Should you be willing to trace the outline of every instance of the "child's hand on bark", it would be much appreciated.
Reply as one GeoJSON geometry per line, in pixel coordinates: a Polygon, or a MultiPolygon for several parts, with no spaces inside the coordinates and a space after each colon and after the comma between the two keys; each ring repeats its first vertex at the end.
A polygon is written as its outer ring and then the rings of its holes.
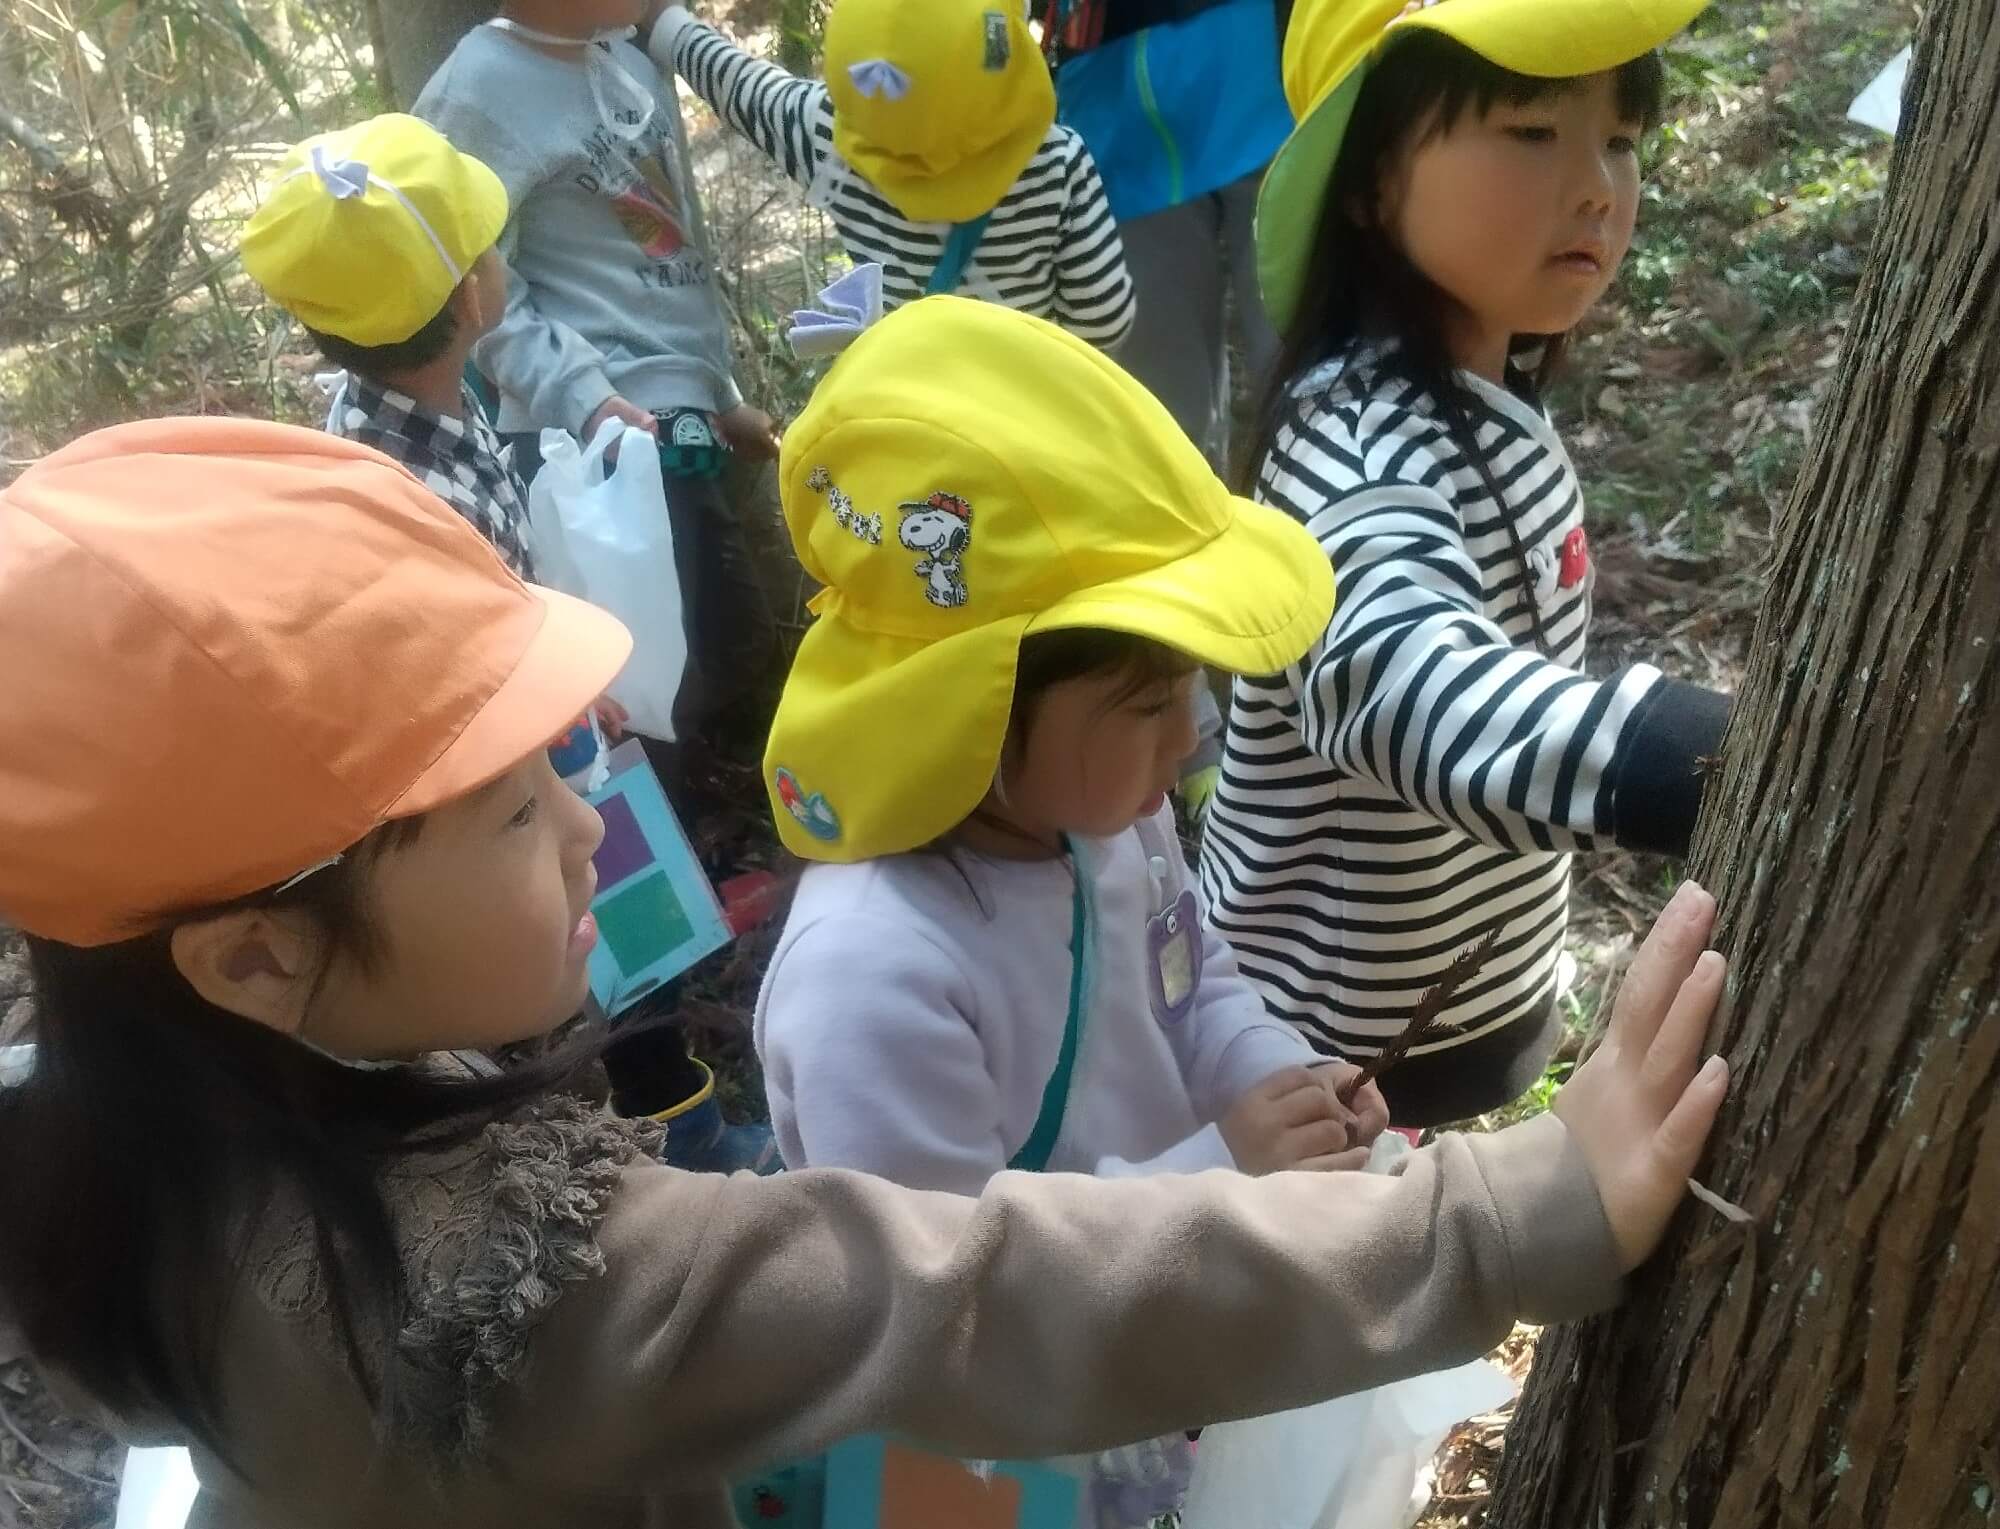
{"type": "Polygon", "coordinates": [[[1624,1269],[1635,1268],[1653,1251],[1681,1200],[1727,1090],[1728,1067],[1718,1055],[1696,1070],[1710,1019],[1723,990],[1726,967],[1723,956],[1704,948],[1717,911],[1713,897],[1691,882],[1683,885],[1656,921],[1620,989],[1604,1040],[1559,1092],[1552,1108],[1579,1147],[1595,1182],[1624,1269]]]}

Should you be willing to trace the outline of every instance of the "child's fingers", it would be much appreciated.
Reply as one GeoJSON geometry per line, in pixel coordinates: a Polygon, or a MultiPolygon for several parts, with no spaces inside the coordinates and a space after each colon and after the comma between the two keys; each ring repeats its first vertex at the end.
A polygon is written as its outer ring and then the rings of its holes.
{"type": "Polygon", "coordinates": [[[1656,920],[1626,976],[1615,1003],[1607,1037],[1610,1044],[1642,1055],[1704,947],[1715,909],[1713,898],[1693,882],[1684,883],[1656,920]]]}
{"type": "Polygon", "coordinates": [[[1302,1084],[1272,1101],[1276,1119],[1283,1126],[1289,1128],[1302,1127],[1311,1123],[1339,1120],[1344,1131],[1344,1117],[1328,1093],[1309,1079],[1302,1084]]]}
{"type": "Polygon", "coordinates": [[[1296,1166],[1297,1171],[1328,1172],[1357,1172],[1365,1170],[1370,1154],[1367,1148],[1356,1148],[1312,1158],[1299,1162],[1296,1166]]]}
{"type": "Polygon", "coordinates": [[[1250,1091],[1251,1097],[1267,1101],[1274,1101],[1315,1086],[1314,1075],[1306,1067],[1286,1067],[1267,1077],[1250,1091]]]}
{"type": "Polygon", "coordinates": [[[1354,1115],[1357,1138],[1364,1142],[1371,1142],[1389,1127],[1390,1113],[1385,1099],[1376,1083],[1372,1080],[1356,1092],[1348,1104],[1354,1115]]]}
{"type": "Polygon", "coordinates": [[[1676,1185],[1692,1174],[1728,1091],[1729,1071],[1726,1061],[1719,1055],[1711,1057],[1681,1093],[1654,1136],[1653,1147],[1664,1178],[1676,1185]]]}
{"type": "Polygon", "coordinates": [[[1319,1158],[1342,1155],[1352,1150],[1346,1121],[1325,1119],[1298,1126],[1286,1132],[1281,1141],[1280,1150],[1285,1160],[1300,1163],[1319,1158]]]}
{"type": "Polygon", "coordinates": [[[1721,995],[1727,963],[1718,952],[1704,951],[1674,997],[1663,1022],[1644,1058],[1640,1073],[1642,1084],[1655,1094],[1664,1093],[1670,1098],[1679,1093],[1693,1074],[1706,1038],[1708,1026],[1721,995]]]}

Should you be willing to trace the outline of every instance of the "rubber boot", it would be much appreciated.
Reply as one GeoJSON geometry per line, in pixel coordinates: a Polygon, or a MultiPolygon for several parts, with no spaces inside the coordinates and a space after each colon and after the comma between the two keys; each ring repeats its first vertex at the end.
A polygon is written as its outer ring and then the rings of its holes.
{"type": "Polygon", "coordinates": [[[693,1059],[704,1080],[695,1094],[677,1104],[646,1117],[664,1124],[668,1132],[660,1157],[669,1166],[692,1172],[728,1173],[747,1170],[763,1176],[782,1171],[782,1163],[772,1133],[766,1125],[733,1125],[724,1120],[716,1094],[713,1072],[706,1063],[693,1059]]]}

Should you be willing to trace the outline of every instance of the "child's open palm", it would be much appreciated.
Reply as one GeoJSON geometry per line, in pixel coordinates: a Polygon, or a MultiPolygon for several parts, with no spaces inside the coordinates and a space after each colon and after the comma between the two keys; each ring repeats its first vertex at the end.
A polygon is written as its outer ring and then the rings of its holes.
{"type": "Polygon", "coordinates": [[[1580,1149],[1595,1182],[1624,1268],[1635,1268],[1654,1249],[1682,1197],[1727,1090],[1728,1068],[1718,1055],[1696,1072],[1709,1020],[1721,995],[1726,966],[1722,956],[1704,947],[1715,917],[1715,899],[1691,882],[1684,885],[1655,922],[1619,992],[1604,1040],[1557,1096],[1553,1108],[1580,1149]]]}

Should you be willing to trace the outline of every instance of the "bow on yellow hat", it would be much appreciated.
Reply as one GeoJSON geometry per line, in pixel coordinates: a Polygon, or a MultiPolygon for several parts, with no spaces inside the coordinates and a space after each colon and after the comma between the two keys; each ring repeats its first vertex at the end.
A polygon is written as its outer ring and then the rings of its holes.
{"type": "Polygon", "coordinates": [[[1333,570],[1312,535],[1284,514],[1233,497],[1171,417],[1146,390],[1091,346],[1041,320],[988,303],[938,296],[906,306],[865,330],[835,364],[786,435],[779,468],[786,519],[803,566],[824,585],[772,726],[765,775],[781,837],[796,854],[845,862],[913,849],[955,828],[988,792],[1010,719],[1019,643],[1033,633],[1081,627],[1135,633],[1232,672],[1273,673],[1298,659],[1324,629],[1333,608],[1333,570]]]}
{"type": "Polygon", "coordinates": [[[494,246],[510,215],[507,194],[496,174],[482,162],[457,150],[429,124],[407,114],[384,114],[349,128],[307,139],[288,153],[261,206],[246,226],[240,245],[245,267],[274,300],[311,328],[367,347],[406,341],[438,314],[479,257],[494,246]]]}
{"type": "Polygon", "coordinates": [[[921,221],[967,222],[990,211],[1019,177],[1054,122],[1056,106],[1051,74],[1027,23],[1023,0],[837,0],[827,18],[824,53],[826,78],[834,110],[834,138],[837,151],[907,217],[921,221]]]}
{"type": "Polygon", "coordinates": [[[1499,67],[1536,78],[1577,78],[1618,68],[1664,44],[1704,9],[1709,0],[1428,0],[1298,0],[1286,30],[1283,54],[1283,85],[1297,125],[1265,174],[1258,201],[1255,234],[1261,292],[1272,323],[1282,331],[1295,315],[1324,203],[1357,98],[1373,61],[1398,38],[1418,29],[1443,33],[1499,67]]]}

